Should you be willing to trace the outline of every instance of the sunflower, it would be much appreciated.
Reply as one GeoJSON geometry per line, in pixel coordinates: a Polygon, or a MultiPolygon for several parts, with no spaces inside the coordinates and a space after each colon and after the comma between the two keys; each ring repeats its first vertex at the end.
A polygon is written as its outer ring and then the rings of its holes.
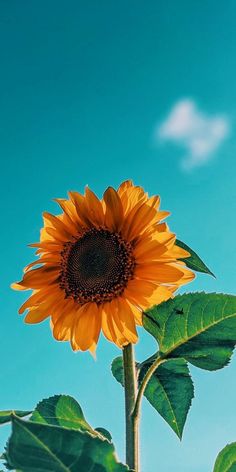
{"type": "Polygon", "coordinates": [[[138,340],[136,325],[142,325],[142,312],[149,307],[169,299],[178,288],[194,278],[193,272],[189,270],[181,259],[191,255],[176,245],[176,237],[162,221],[170,213],[159,210],[160,202],[159,196],[149,197],[141,187],[133,185],[132,181],[124,181],[117,190],[111,187],[107,188],[101,200],[86,186],[84,195],[77,192],[69,192],[69,199],[55,199],[63,212],[57,216],[47,213],[43,214],[44,226],[41,231],[40,242],[29,245],[37,248],[36,253],[39,258],[25,267],[23,279],[11,286],[17,290],[33,290],[32,296],[18,309],[20,314],[28,310],[24,322],[32,324],[41,322],[49,317],[54,338],[60,341],[70,341],[73,350],[86,350],[95,351],[101,330],[106,338],[120,347],[138,340]]]}

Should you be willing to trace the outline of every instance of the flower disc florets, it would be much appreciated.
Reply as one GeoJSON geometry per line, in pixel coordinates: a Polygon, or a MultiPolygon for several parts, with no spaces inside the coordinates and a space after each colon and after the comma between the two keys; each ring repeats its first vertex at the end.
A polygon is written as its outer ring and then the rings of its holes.
{"type": "Polygon", "coordinates": [[[71,297],[80,304],[91,302],[101,303],[108,302],[122,294],[128,282],[133,276],[135,264],[135,259],[133,254],[132,245],[124,240],[119,233],[111,232],[105,229],[92,228],[84,233],[76,242],[66,243],[65,248],[62,253],[60,284],[61,288],[64,289],[67,297],[71,297]]]}

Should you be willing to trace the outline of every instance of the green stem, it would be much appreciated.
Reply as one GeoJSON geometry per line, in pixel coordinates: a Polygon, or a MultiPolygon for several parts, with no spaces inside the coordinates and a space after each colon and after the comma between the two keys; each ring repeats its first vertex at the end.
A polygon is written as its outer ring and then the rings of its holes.
{"type": "Polygon", "coordinates": [[[135,472],[139,472],[139,450],[138,427],[138,416],[134,417],[133,413],[135,405],[137,394],[137,380],[135,362],[133,344],[128,344],[130,345],[125,346],[123,350],[124,381],[125,399],[125,407],[126,429],[126,462],[129,468],[135,472]]]}

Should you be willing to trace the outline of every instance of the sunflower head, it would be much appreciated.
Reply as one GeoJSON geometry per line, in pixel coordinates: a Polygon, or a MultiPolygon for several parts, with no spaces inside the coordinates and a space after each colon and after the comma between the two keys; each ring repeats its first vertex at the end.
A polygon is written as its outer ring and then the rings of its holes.
{"type": "Polygon", "coordinates": [[[169,299],[180,286],[192,280],[195,276],[185,265],[181,259],[188,257],[189,253],[175,245],[176,237],[162,221],[170,213],[159,210],[160,198],[156,196],[149,198],[142,188],[134,185],[131,181],[124,181],[117,190],[110,187],[106,190],[101,201],[87,186],[84,195],[74,192],[69,192],[69,199],[55,199],[63,212],[57,216],[47,213],[43,214],[44,226],[41,231],[40,242],[30,245],[37,248],[38,259],[25,267],[23,279],[11,286],[18,290],[33,290],[31,296],[19,309],[20,314],[28,310],[25,319],[26,323],[38,323],[49,317],[54,337],[60,341],[70,340],[73,350],[95,350],[101,329],[106,338],[120,347],[137,341],[136,325],[142,325],[142,311],[153,305],[169,299]]]}

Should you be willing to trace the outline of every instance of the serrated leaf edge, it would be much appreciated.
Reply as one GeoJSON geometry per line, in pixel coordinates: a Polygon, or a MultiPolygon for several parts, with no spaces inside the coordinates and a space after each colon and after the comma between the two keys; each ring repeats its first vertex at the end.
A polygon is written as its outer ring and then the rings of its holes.
{"type": "MultiPolygon", "coordinates": [[[[211,324],[204,327],[205,328],[194,333],[195,334],[186,338],[186,339],[175,345],[173,344],[168,350],[164,351],[162,351],[165,357],[171,353],[172,351],[177,349],[184,344],[199,335],[203,333],[214,326],[224,321],[224,320],[232,318],[236,316],[236,312],[224,318],[222,318],[216,321],[211,324]]],[[[212,295],[227,295],[229,294],[215,293],[211,293],[207,294],[204,292],[195,292],[191,293],[190,291],[189,295],[197,295],[201,294],[212,295]]],[[[187,293],[183,294],[180,294],[175,297],[174,300],[177,300],[189,294],[187,293]]],[[[154,322],[152,323],[155,323],[155,319],[151,318],[150,311],[148,311],[148,316],[146,316],[154,322]]],[[[188,311],[186,314],[186,323],[188,319],[188,316],[191,306],[190,306],[188,311]]],[[[162,338],[163,339],[165,332],[166,323],[165,322],[162,338]]],[[[227,302],[227,299],[222,309],[222,313],[224,310],[225,306],[227,302]]],[[[164,304],[169,302],[167,301],[168,302],[163,302],[159,305],[156,306],[160,306],[159,307],[164,304]]],[[[147,312],[144,312],[144,317],[146,313],[147,312]]],[[[203,308],[205,309],[207,305],[203,308]]],[[[209,304],[209,300],[208,303],[206,304],[209,304]]]]}

